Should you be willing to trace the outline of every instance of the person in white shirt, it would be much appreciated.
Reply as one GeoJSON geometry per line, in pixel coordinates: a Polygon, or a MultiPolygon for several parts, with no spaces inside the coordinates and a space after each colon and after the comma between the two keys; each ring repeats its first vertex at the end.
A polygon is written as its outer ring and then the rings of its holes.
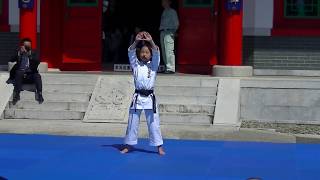
{"type": "Polygon", "coordinates": [[[157,147],[159,155],[164,155],[165,152],[162,146],[163,145],[163,141],[160,128],[160,122],[158,109],[154,92],[154,88],[157,72],[159,66],[160,60],[160,54],[158,46],[156,46],[151,36],[148,32],[141,32],[137,35],[133,44],[129,47],[128,52],[129,59],[133,74],[135,88],[135,92],[130,108],[129,113],[128,124],[126,132],[125,141],[124,139],[125,147],[121,151],[121,153],[127,153],[132,150],[132,146],[137,144],[138,140],[138,131],[140,119],[141,112],[144,111],[146,116],[148,126],[149,134],[149,145],[157,147]],[[137,46],[141,45],[141,48],[137,50],[137,46]]]}
{"type": "Polygon", "coordinates": [[[174,42],[175,34],[179,26],[179,20],[177,14],[177,12],[172,8],[171,7],[171,0],[162,0],[162,5],[164,9],[163,13],[162,13],[160,26],[159,28],[160,32],[160,36],[161,48],[163,60],[165,64],[165,72],[166,74],[170,74],[175,73],[175,61],[174,46],[174,42]]]}

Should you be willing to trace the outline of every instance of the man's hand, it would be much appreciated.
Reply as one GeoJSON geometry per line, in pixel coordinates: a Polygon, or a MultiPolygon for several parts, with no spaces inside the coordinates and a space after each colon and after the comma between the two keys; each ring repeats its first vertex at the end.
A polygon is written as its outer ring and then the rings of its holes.
{"type": "Polygon", "coordinates": [[[20,48],[20,52],[23,53],[27,52],[27,51],[24,46],[21,46],[20,48]]]}

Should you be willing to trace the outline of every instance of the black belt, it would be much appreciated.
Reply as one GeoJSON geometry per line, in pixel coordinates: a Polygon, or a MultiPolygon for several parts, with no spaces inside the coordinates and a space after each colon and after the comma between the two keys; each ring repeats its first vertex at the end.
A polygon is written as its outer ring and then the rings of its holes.
{"type": "Polygon", "coordinates": [[[146,90],[142,89],[140,90],[136,89],[135,92],[136,93],[144,96],[148,96],[154,93],[154,91],[152,90],[146,90]]]}
{"type": "MultiPolygon", "coordinates": [[[[154,93],[154,91],[152,90],[142,90],[144,89],[140,90],[136,89],[135,92],[135,94],[140,94],[138,95],[146,96],[146,97],[150,95],[152,96],[153,106],[153,112],[156,113],[156,99],[154,93]]],[[[136,110],[136,105],[138,96],[136,95],[134,100],[135,106],[135,112],[136,110]]],[[[133,102],[132,101],[131,107],[133,106],[133,102]]]]}

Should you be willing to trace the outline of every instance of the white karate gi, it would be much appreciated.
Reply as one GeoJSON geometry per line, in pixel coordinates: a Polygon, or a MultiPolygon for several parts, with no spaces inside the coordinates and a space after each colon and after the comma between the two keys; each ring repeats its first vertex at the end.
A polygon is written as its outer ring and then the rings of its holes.
{"type": "MultiPolygon", "coordinates": [[[[133,97],[132,104],[129,111],[128,125],[126,133],[125,142],[123,143],[130,145],[136,145],[138,141],[138,132],[141,112],[144,110],[148,126],[150,146],[159,146],[163,144],[163,141],[160,128],[158,108],[156,103],[156,113],[154,113],[153,108],[153,104],[152,95],[146,96],[139,95],[135,93],[133,97]]],[[[135,89],[142,90],[153,90],[156,78],[157,71],[160,63],[160,53],[158,49],[152,49],[152,61],[146,63],[139,61],[136,55],[136,49],[130,50],[129,47],[128,53],[130,64],[133,71],[133,75],[134,79],[135,89]]]]}

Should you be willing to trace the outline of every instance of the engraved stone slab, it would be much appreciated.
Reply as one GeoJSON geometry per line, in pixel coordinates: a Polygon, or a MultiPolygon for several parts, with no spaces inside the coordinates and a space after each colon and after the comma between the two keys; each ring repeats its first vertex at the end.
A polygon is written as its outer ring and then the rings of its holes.
{"type": "Polygon", "coordinates": [[[83,122],[115,122],[126,123],[127,121],[129,108],[132,98],[134,91],[134,87],[132,77],[128,75],[119,76],[111,75],[106,76],[100,76],[98,80],[94,90],[87,110],[84,117],[83,122]]]}

